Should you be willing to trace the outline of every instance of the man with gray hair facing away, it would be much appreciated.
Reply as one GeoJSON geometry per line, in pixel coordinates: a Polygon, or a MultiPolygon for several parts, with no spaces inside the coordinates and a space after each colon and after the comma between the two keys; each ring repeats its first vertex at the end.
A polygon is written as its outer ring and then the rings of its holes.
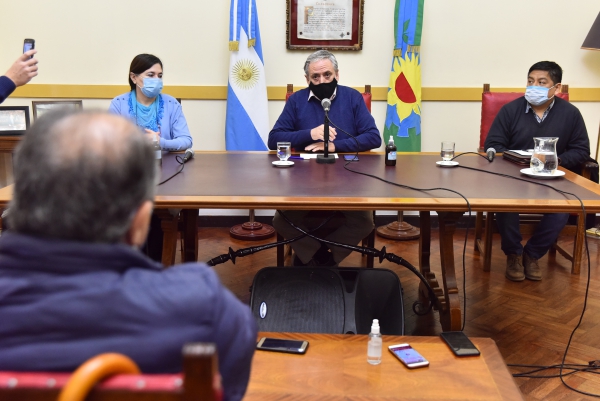
{"type": "Polygon", "coordinates": [[[72,371],[88,358],[104,352],[119,352],[131,357],[145,373],[179,372],[182,367],[182,346],[188,342],[214,342],[217,346],[225,400],[241,400],[246,390],[257,333],[257,327],[249,308],[222,286],[215,272],[204,264],[188,263],[167,269],[143,255],[138,249],[146,240],[156,184],[156,170],[152,147],[138,128],[124,118],[99,112],[73,113],[58,112],[41,117],[26,134],[16,152],[14,193],[8,218],[10,228],[0,239],[0,370],[35,371],[72,371]]]}

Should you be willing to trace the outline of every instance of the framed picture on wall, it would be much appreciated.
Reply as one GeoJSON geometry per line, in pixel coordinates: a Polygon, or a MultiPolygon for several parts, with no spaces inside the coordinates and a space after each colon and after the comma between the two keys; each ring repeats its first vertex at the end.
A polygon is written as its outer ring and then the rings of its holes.
{"type": "Polygon", "coordinates": [[[286,43],[287,49],[294,50],[315,50],[320,49],[361,51],[363,43],[364,0],[287,0],[286,43]]]}
{"type": "Polygon", "coordinates": [[[66,109],[74,110],[78,110],[82,109],[82,100],[70,100],[68,101],[32,101],[33,109],[33,116],[35,120],[43,115],[43,114],[53,110],[66,109]]]}
{"type": "Polygon", "coordinates": [[[0,135],[23,135],[30,125],[29,112],[29,106],[0,106],[0,135]]]}

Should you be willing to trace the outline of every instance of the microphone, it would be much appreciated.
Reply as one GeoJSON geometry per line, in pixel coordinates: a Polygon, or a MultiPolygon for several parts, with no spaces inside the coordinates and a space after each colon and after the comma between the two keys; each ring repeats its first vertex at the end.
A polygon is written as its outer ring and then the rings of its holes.
{"type": "Polygon", "coordinates": [[[324,155],[317,155],[317,163],[322,164],[331,164],[335,163],[335,158],[333,155],[329,155],[328,147],[329,143],[329,122],[328,113],[330,109],[331,105],[331,99],[325,98],[320,102],[325,112],[323,128],[324,130],[324,136],[323,140],[324,144],[324,155]]]}
{"type": "Polygon", "coordinates": [[[190,160],[194,158],[194,151],[190,148],[191,149],[186,149],[183,159],[183,163],[185,163],[190,160]]]}
{"type": "Polygon", "coordinates": [[[488,148],[486,154],[487,152],[487,158],[489,162],[492,162],[494,159],[496,154],[496,150],[493,148],[488,148]]]}

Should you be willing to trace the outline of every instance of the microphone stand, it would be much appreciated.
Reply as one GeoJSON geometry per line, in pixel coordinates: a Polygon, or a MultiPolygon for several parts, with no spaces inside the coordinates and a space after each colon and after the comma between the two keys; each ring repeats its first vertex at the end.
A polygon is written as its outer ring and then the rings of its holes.
{"type": "Polygon", "coordinates": [[[322,164],[331,164],[335,163],[335,158],[333,155],[329,155],[328,151],[329,137],[329,123],[328,112],[329,111],[325,110],[324,127],[324,155],[317,155],[317,163],[322,164]]]}

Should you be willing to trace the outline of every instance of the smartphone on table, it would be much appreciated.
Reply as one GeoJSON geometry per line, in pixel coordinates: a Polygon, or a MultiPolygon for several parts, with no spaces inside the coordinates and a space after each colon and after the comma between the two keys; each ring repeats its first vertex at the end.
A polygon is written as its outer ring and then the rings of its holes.
{"type": "Polygon", "coordinates": [[[345,161],[359,161],[358,155],[351,154],[353,155],[345,155],[343,156],[345,161]]]}
{"type": "Polygon", "coordinates": [[[257,349],[262,350],[280,352],[299,354],[304,354],[308,346],[308,341],[287,339],[279,339],[262,337],[257,344],[257,349]]]}
{"type": "Polygon", "coordinates": [[[456,356],[476,356],[480,355],[480,352],[464,333],[461,331],[451,331],[447,332],[442,332],[440,335],[452,351],[456,356]]]}
{"type": "Polygon", "coordinates": [[[24,39],[23,49],[23,53],[35,48],[35,40],[33,39],[31,39],[27,38],[29,39],[24,39]]]}
{"type": "Polygon", "coordinates": [[[397,358],[408,368],[413,368],[424,367],[429,365],[429,361],[428,361],[407,343],[400,344],[390,345],[388,348],[393,355],[397,358]]]}

